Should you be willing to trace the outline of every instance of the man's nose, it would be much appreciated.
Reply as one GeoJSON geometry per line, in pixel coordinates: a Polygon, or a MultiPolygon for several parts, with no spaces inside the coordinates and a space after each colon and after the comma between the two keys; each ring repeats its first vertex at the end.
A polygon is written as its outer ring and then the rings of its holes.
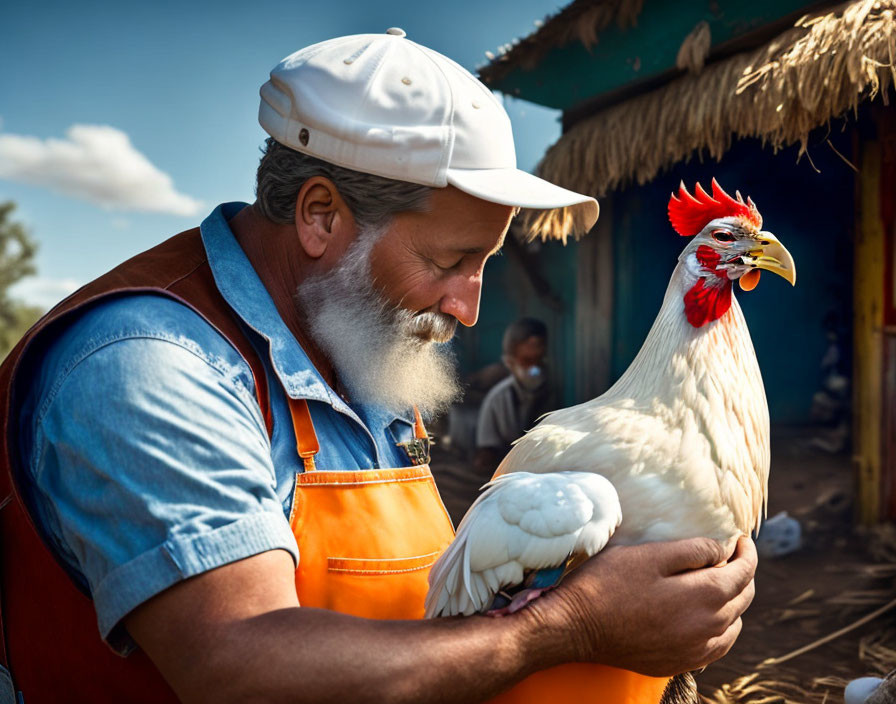
{"type": "Polygon", "coordinates": [[[478,318],[482,284],[482,275],[481,271],[473,275],[457,276],[453,278],[449,289],[442,298],[439,308],[440,312],[453,316],[462,324],[467,327],[471,327],[477,322],[478,318]]]}

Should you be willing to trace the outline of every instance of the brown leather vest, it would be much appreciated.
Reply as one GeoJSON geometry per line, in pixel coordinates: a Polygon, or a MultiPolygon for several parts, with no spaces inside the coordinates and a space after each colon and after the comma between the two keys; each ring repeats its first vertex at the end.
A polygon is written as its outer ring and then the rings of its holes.
{"type": "Polygon", "coordinates": [[[55,704],[62,702],[154,703],[178,700],[142,650],[122,659],[100,639],[92,601],[78,589],[38,534],[16,487],[23,468],[18,466],[18,391],[34,377],[32,369],[41,352],[75,316],[101,300],[130,293],[149,292],[171,297],[191,307],[219,331],[249,363],[255,379],[257,396],[270,430],[270,417],[264,367],[240,327],[235,314],[217,290],[198,228],[186,231],[127,261],[87,285],[56,306],[29,331],[0,366],[0,395],[3,411],[3,431],[0,435],[0,602],[0,662],[11,671],[17,689],[23,692],[26,704],[55,704]]]}

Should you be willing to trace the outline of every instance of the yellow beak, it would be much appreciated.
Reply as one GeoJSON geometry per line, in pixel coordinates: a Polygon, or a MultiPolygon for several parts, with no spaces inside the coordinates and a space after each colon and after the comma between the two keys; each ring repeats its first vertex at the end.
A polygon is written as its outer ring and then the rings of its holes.
{"type": "Polygon", "coordinates": [[[795,286],[796,274],[794,261],[788,250],[770,232],[762,231],[758,236],[764,243],[760,248],[750,251],[746,257],[752,258],[752,265],[778,274],[795,286]]]}

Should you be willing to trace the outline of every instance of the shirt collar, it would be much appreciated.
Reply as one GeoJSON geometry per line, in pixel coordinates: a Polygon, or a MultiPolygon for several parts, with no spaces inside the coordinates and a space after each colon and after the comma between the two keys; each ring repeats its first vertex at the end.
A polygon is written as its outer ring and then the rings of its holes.
{"type": "MultiPolygon", "coordinates": [[[[228,221],[248,204],[240,202],[220,204],[201,224],[200,231],[212,273],[220,293],[244,323],[268,341],[273,369],[287,394],[292,398],[302,398],[323,402],[361,422],[357,414],[323,379],[301,346],[282,320],[270,295],[231,231],[228,221]]],[[[374,406],[359,404],[359,412],[368,421],[386,425],[394,419],[412,423],[408,418],[396,416],[374,406]]]]}
{"type": "Polygon", "coordinates": [[[227,221],[248,205],[240,202],[220,204],[203,222],[200,227],[203,242],[217,287],[224,298],[245,323],[269,342],[273,368],[289,397],[321,401],[335,406],[343,402],[328,386],[314,367],[307,355],[280,317],[273,300],[231,231],[227,221]]]}

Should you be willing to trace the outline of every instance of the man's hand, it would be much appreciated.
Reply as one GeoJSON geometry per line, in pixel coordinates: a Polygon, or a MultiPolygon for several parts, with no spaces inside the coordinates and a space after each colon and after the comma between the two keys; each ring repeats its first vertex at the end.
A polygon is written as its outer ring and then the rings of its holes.
{"type": "Polygon", "coordinates": [[[606,549],[576,570],[558,588],[535,601],[522,611],[539,623],[541,634],[552,633],[557,640],[542,637],[536,646],[551,665],[571,659],[604,663],[649,675],[664,676],[697,669],[723,656],[732,646],[742,628],[741,616],[753,599],[757,553],[751,540],[741,537],[730,557],[716,541],[703,538],[606,549]]]}

